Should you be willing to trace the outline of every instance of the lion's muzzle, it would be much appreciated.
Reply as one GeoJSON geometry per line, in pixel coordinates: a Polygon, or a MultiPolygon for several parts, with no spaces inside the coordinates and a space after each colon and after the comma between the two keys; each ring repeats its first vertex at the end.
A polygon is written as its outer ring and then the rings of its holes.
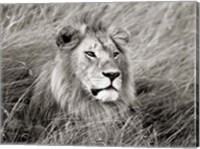
{"type": "MultiPolygon", "coordinates": [[[[104,78],[101,83],[103,83],[105,79],[106,81],[107,79],[106,83],[109,79],[109,85],[108,83],[105,87],[99,88],[95,88],[95,87],[90,90],[92,94],[95,98],[96,99],[104,102],[105,101],[116,101],[118,98],[119,91],[121,88],[121,73],[117,71],[113,72],[102,72],[102,73],[104,77],[104,78]]],[[[98,83],[95,85],[98,86],[98,83]]]]}
{"type": "Polygon", "coordinates": [[[120,76],[120,72],[102,72],[103,75],[107,77],[111,80],[111,82],[116,78],[120,76]]]}

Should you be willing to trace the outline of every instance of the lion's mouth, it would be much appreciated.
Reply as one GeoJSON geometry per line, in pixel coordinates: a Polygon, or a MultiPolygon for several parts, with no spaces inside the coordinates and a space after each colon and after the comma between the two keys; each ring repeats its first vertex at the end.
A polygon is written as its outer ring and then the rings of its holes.
{"type": "Polygon", "coordinates": [[[99,89],[91,89],[91,93],[95,96],[97,96],[98,93],[103,90],[108,90],[112,89],[116,91],[117,91],[117,89],[111,85],[105,88],[99,89]]]}

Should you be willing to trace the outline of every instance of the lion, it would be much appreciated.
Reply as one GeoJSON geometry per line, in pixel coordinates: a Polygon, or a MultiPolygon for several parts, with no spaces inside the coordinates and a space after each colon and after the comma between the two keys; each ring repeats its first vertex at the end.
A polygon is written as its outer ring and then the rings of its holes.
{"type": "Polygon", "coordinates": [[[44,65],[35,83],[34,91],[29,110],[30,117],[34,120],[40,118],[43,120],[52,119],[52,115],[56,115],[57,111],[61,111],[67,115],[71,115],[75,118],[80,118],[89,121],[115,121],[128,115],[129,108],[136,99],[133,75],[129,56],[130,57],[128,45],[130,38],[130,34],[124,29],[113,26],[111,24],[107,25],[102,23],[102,20],[95,19],[91,20],[86,17],[82,17],[81,19],[75,19],[66,25],[58,31],[56,38],[57,52],[55,56],[55,59],[51,60],[44,65]]]}

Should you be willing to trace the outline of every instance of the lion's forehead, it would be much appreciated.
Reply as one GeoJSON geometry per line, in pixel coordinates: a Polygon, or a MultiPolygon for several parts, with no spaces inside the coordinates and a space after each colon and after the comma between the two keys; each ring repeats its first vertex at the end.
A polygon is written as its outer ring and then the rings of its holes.
{"type": "Polygon", "coordinates": [[[87,44],[87,46],[88,50],[101,51],[114,51],[112,50],[116,49],[115,45],[111,38],[110,37],[105,35],[106,36],[100,36],[96,35],[95,37],[90,37],[86,38],[87,44]]]}

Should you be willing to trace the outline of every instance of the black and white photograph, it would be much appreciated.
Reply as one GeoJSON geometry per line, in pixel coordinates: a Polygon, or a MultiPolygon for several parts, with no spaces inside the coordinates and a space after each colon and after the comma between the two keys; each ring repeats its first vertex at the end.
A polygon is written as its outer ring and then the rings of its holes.
{"type": "Polygon", "coordinates": [[[1,60],[1,92],[0,113],[1,117],[0,138],[2,144],[17,145],[15,144],[32,145],[99,146],[124,147],[198,147],[198,68],[198,37],[198,3],[194,1],[131,2],[93,2],[29,3],[0,3],[1,17],[1,60]]]}

